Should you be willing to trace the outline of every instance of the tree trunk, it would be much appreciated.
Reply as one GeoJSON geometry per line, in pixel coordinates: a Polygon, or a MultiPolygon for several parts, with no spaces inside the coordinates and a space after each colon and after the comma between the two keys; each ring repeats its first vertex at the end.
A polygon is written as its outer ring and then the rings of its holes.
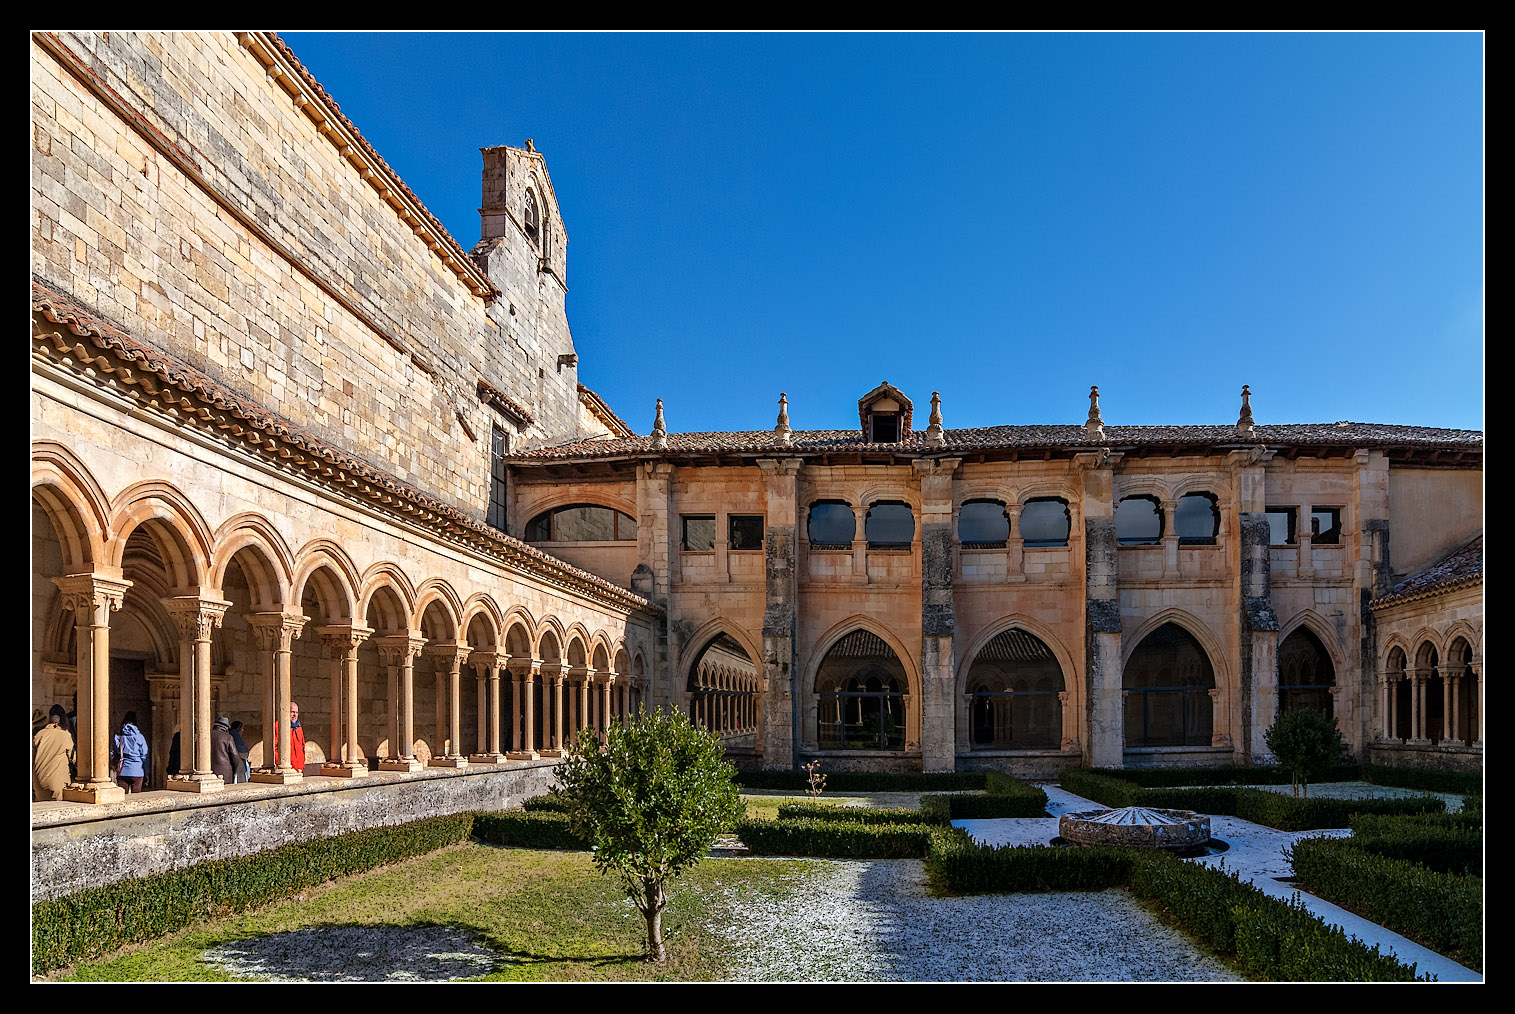
{"type": "Polygon", "coordinates": [[[653,881],[644,881],[644,897],[639,905],[647,925],[647,960],[659,963],[665,962],[667,956],[663,941],[661,923],[661,914],[666,904],[666,895],[661,884],[653,881]]]}

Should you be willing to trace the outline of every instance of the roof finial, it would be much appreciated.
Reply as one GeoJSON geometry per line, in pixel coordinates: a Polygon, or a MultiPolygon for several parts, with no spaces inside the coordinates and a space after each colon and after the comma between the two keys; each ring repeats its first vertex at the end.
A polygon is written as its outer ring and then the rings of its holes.
{"type": "Polygon", "coordinates": [[[1255,424],[1250,403],[1250,391],[1248,385],[1244,385],[1241,392],[1242,404],[1240,415],[1236,425],[1236,430],[1239,436],[1251,437],[1255,436],[1255,424]]]}
{"type": "Polygon", "coordinates": [[[526,151],[532,153],[536,152],[533,139],[527,138],[525,142],[526,151]]]}
{"type": "Polygon", "coordinates": [[[1103,441],[1105,437],[1099,402],[1099,394],[1097,386],[1091,386],[1090,396],[1090,407],[1089,414],[1084,427],[1087,435],[1096,440],[1103,441]]]}
{"type": "Polygon", "coordinates": [[[945,445],[945,438],[942,423],[939,392],[932,392],[931,409],[928,428],[925,434],[925,443],[932,447],[941,447],[945,445]]]}
{"type": "Polygon", "coordinates": [[[792,443],[792,431],[790,425],[786,393],[781,392],[779,403],[779,411],[776,425],[773,432],[777,442],[787,446],[792,443]]]}
{"type": "Polygon", "coordinates": [[[662,398],[658,398],[656,404],[656,411],[652,434],[652,445],[654,449],[662,450],[667,448],[667,435],[662,398]]]}

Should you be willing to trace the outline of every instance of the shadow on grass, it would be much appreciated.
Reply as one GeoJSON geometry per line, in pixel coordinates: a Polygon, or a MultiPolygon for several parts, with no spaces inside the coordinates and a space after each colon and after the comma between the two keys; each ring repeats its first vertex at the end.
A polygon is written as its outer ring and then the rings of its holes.
{"type": "Polygon", "coordinates": [[[329,925],[243,938],[222,943],[203,952],[199,959],[237,977],[268,981],[367,982],[447,981],[486,975],[507,968],[515,960],[488,947],[475,932],[451,925],[420,924],[404,926],[362,925],[329,925]]]}

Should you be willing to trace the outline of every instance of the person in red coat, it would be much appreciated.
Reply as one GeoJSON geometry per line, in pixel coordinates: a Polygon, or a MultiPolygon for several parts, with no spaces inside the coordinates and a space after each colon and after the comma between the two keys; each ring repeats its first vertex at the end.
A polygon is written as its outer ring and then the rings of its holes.
{"type": "MultiPolygon", "coordinates": [[[[299,720],[299,707],[297,703],[291,701],[290,710],[291,719],[292,757],[292,765],[295,771],[303,773],[306,764],[305,747],[305,734],[299,720]]],[[[278,745],[278,730],[276,725],[274,732],[274,758],[276,767],[280,757],[278,745]]]]}

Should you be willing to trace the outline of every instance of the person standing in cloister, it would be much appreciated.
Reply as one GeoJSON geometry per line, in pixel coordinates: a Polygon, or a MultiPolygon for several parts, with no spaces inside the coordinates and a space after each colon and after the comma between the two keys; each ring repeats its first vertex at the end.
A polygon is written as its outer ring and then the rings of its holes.
{"type": "MultiPolygon", "coordinates": [[[[299,707],[297,703],[291,701],[290,708],[290,718],[291,738],[293,744],[291,762],[295,771],[303,773],[306,761],[305,750],[305,734],[299,720],[299,707]]],[[[279,759],[279,749],[276,726],[274,735],[275,749],[275,764],[279,759]]]]}
{"type": "Polygon", "coordinates": [[[63,790],[70,779],[73,756],[73,741],[65,726],[67,718],[62,706],[54,705],[50,710],[46,724],[34,736],[34,801],[61,800],[63,790]]]}
{"type": "Polygon", "coordinates": [[[137,718],[135,711],[128,711],[124,718],[120,733],[116,738],[116,745],[120,758],[120,767],[118,783],[128,794],[141,793],[148,759],[148,743],[136,724],[137,718]]]}

